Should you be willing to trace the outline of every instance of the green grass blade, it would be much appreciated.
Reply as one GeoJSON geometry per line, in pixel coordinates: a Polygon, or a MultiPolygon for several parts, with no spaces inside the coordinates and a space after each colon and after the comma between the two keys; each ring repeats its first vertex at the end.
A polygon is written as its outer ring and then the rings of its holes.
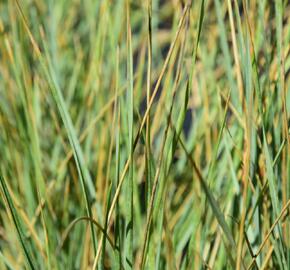
{"type": "Polygon", "coordinates": [[[128,207],[125,214],[126,221],[125,228],[125,234],[124,261],[124,265],[125,269],[131,269],[133,262],[133,231],[134,227],[133,220],[133,165],[134,167],[133,156],[134,151],[133,146],[133,115],[134,111],[133,78],[133,70],[132,37],[131,29],[130,8],[130,2],[128,1],[126,2],[127,26],[127,88],[128,86],[126,103],[128,107],[127,108],[128,130],[128,152],[130,157],[131,163],[129,167],[129,172],[125,190],[126,194],[126,200],[128,204],[128,207]]]}
{"type": "MultiPolygon", "coordinates": [[[[52,67],[49,61],[48,53],[46,48],[46,56],[48,60],[48,63],[46,63],[44,58],[40,51],[38,46],[30,31],[28,26],[24,15],[18,2],[16,1],[19,12],[23,20],[24,25],[32,43],[34,49],[38,57],[40,62],[47,81],[62,119],[65,126],[70,143],[73,150],[74,157],[79,175],[80,180],[85,198],[86,206],[88,217],[92,219],[91,205],[90,202],[95,196],[95,191],[90,175],[86,166],[82,152],[75,130],[64,100],[62,93],[58,84],[52,67]],[[90,193],[91,198],[88,197],[90,193]]],[[[91,228],[92,240],[95,252],[96,252],[96,241],[95,234],[93,228],[93,223],[90,224],[91,228]]]]}
{"type": "Polygon", "coordinates": [[[4,197],[7,204],[7,211],[9,211],[11,215],[19,240],[23,250],[23,252],[27,262],[27,266],[32,270],[37,269],[36,265],[31,253],[31,247],[29,242],[28,242],[24,233],[24,229],[20,221],[19,216],[15,207],[13,201],[9,192],[5,181],[2,175],[2,173],[0,170],[0,178],[1,186],[3,197],[4,197]]]}

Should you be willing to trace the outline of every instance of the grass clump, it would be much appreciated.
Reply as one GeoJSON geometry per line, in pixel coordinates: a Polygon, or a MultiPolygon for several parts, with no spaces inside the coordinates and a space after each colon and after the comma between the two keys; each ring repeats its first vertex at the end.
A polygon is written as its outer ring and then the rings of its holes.
{"type": "Polygon", "coordinates": [[[78,1],[24,1],[13,0],[0,2],[0,182],[1,186],[0,209],[0,269],[267,269],[290,269],[290,155],[289,123],[290,9],[287,1],[206,0],[192,1],[128,1],[78,1]]]}

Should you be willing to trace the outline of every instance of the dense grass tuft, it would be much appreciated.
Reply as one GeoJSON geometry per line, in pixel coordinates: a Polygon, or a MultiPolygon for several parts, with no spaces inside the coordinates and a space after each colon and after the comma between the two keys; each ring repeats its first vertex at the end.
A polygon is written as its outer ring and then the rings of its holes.
{"type": "Polygon", "coordinates": [[[169,1],[155,0],[137,1],[121,0],[85,1],[49,0],[12,0],[0,2],[0,249],[0,269],[285,269],[290,269],[290,138],[289,131],[290,94],[290,6],[286,0],[267,1],[227,0],[169,1]]]}

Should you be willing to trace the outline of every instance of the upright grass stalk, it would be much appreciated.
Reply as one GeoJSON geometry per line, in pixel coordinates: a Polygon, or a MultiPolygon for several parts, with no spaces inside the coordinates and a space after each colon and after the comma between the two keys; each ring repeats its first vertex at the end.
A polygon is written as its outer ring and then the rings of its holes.
{"type": "Polygon", "coordinates": [[[126,200],[128,204],[128,209],[126,212],[126,217],[125,231],[126,235],[125,238],[125,242],[124,263],[125,269],[131,269],[133,262],[133,234],[134,230],[133,213],[133,165],[134,167],[133,156],[134,152],[133,145],[133,115],[134,111],[133,78],[133,64],[132,45],[132,41],[130,11],[130,4],[129,0],[127,0],[126,4],[127,24],[127,88],[128,86],[127,94],[127,98],[126,102],[128,107],[127,106],[128,128],[128,151],[131,162],[129,166],[129,173],[127,182],[126,187],[126,200]]]}
{"type": "MultiPolygon", "coordinates": [[[[148,43],[147,57],[148,61],[147,66],[147,74],[146,95],[146,103],[148,107],[148,105],[150,101],[151,90],[152,70],[152,2],[151,0],[147,0],[147,10],[148,32],[148,40],[147,45],[148,43]]],[[[150,128],[150,110],[149,110],[146,123],[146,177],[147,175],[146,181],[147,189],[146,187],[147,197],[147,204],[149,207],[149,202],[150,198],[148,197],[151,192],[152,188],[151,171],[151,149],[150,128]]]]}

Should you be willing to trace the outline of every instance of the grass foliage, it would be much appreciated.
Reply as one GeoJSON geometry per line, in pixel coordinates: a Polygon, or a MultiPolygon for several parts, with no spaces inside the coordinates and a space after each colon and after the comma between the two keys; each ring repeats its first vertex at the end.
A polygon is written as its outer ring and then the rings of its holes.
{"type": "Polygon", "coordinates": [[[48,0],[5,0],[0,2],[0,244],[0,269],[286,269],[290,269],[290,141],[289,128],[290,94],[290,4],[284,0],[268,1],[226,0],[171,1],[155,0],[138,1],[120,0],[86,1],[48,0]]]}

